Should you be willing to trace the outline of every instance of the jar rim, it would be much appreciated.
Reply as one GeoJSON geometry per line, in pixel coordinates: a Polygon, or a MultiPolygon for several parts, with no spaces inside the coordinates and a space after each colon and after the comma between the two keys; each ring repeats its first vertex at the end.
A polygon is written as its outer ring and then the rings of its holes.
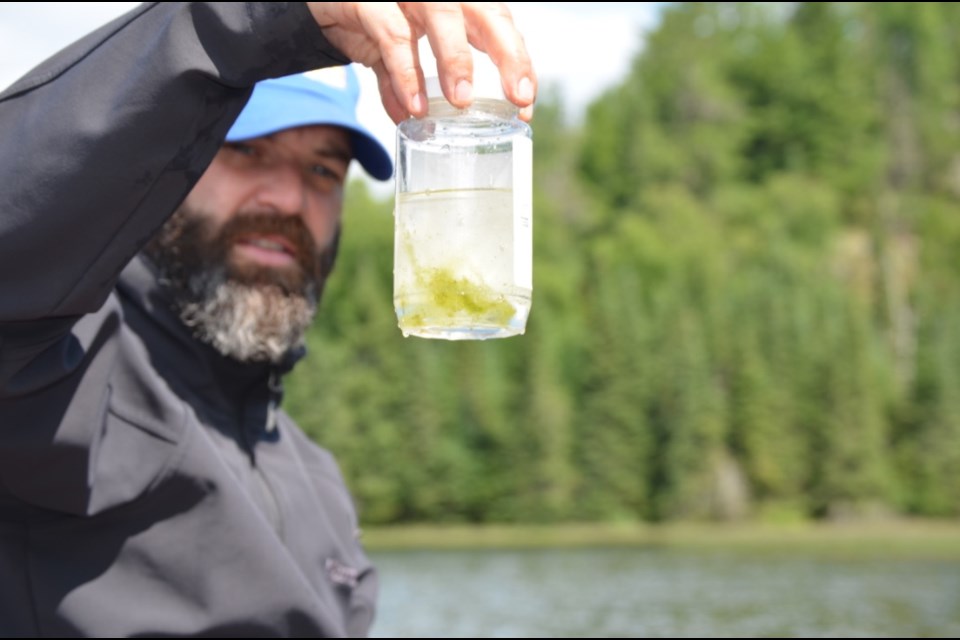
{"type": "MultiPolygon", "coordinates": [[[[508,100],[503,90],[499,71],[487,54],[473,55],[473,99],[508,100]]],[[[428,99],[444,98],[438,75],[425,78],[427,95],[428,99]]]]}

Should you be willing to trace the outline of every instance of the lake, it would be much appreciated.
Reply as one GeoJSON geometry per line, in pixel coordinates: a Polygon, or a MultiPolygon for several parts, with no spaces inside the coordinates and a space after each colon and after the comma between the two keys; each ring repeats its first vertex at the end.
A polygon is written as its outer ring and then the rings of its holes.
{"type": "Polygon", "coordinates": [[[371,634],[375,637],[528,637],[538,636],[681,637],[779,636],[806,637],[960,637],[960,561],[928,559],[840,558],[813,553],[710,551],[662,549],[546,549],[542,550],[422,551],[382,551],[370,554],[380,570],[381,590],[378,617],[371,634]]]}

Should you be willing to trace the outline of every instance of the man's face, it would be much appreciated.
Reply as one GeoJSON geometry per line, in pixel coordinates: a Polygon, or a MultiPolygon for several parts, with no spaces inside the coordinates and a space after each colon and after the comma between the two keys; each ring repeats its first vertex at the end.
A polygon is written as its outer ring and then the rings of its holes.
{"type": "Polygon", "coordinates": [[[343,186],[351,156],[350,139],[346,131],[335,127],[311,126],[282,131],[269,136],[224,145],[185,201],[184,208],[192,215],[204,217],[214,231],[223,230],[229,234],[226,258],[231,270],[261,276],[268,283],[274,277],[281,281],[310,266],[310,255],[304,255],[304,251],[319,253],[331,247],[339,226],[342,208],[343,186]]]}
{"type": "Polygon", "coordinates": [[[351,155],[349,133],[336,127],[312,126],[282,131],[269,136],[224,145],[182,205],[148,249],[173,295],[181,317],[200,339],[213,345],[223,354],[242,361],[278,361],[302,340],[333,262],[341,216],[343,187],[351,155]]]}

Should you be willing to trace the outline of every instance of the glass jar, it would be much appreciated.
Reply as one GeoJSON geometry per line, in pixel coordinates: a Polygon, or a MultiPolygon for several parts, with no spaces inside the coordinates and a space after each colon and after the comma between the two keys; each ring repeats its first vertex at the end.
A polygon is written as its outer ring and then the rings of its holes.
{"type": "Polygon", "coordinates": [[[518,118],[518,108],[504,98],[497,73],[491,82],[474,73],[474,101],[468,109],[453,108],[442,95],[437,77],[427,79],[428,116],[402,122],[397,129],[397,160],[394,273],[394,305],[402,335],[453,340],[502,338],[524,333],[532,296],[532,135],[530,127],[518,118]]]}

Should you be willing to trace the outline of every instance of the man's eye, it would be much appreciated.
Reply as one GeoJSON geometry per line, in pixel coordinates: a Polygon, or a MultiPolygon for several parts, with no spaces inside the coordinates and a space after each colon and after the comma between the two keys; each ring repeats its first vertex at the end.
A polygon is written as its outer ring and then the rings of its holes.
{"type": "Polygon", "coordinates": [[[315,176],[314,181],[320,188],[327,189],[342,185],[345,178],[344,174],[336,169],[320,164],[310,165],[310,173],[315,176]]]}
{"type": "Polygon", "coordinates": [[[245,144],[241,143],[227,143],[225,146],[232,151],[247,156],[251,156],[255,154],[255,149],[250,145],[245,144]]]}
{"type": "Polygon", "coordinates": [[[313,165],[310,170],[313,174],[322,178],[335,180],[339,182],[343,177],[336,171],[324,165],[313,165]]]}

